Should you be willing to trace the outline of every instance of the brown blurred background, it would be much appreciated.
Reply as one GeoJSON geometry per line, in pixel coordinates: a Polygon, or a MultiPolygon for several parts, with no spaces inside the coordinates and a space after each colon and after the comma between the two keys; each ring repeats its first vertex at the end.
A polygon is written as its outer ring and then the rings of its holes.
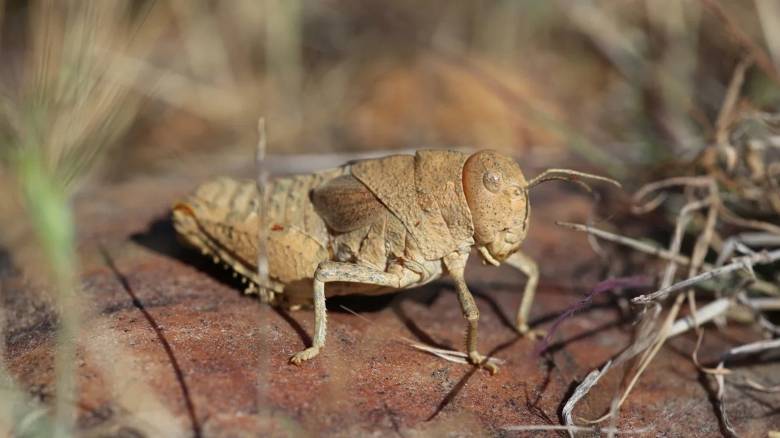
{"type": "MultiPolygon", "coordinates": [[[[306,399],[288,397],[288,383],[302,395],[323,394],[306,419],[312,431],[322,431],[320,421],[338,423],[343,413],[326,391],[311,391],[310,381],[353,396],[364,389],[345,386],[356,382],[323,379],[315,365],[294,376],[278,343],[259,349],[266,333],[283,333],[286,345],[295,346],[295,321],[241,296],[180,249],[166,220],[171,202],[208,176],[227,170],[252,174],[259,118],[266,118],[269,160],[272,172],[313,170],[365,154],[429,147],[494,148],[515,155],[531,176],[544,167],[570,166],[619,178],[629,190],[658,177],[693,173],[690,163],[716,141],[718,122],[737,64],[753,61],[735,95],[734,115],[753,112],[776,125],[761,132],[761,147],[777,155],[780,94],[780,3],[776,0],[501,0],[392,0],[136,0],[0,0],[0,300],[0,330],[7,341],[0,353],[0,432],[29,428],[46,437],[59,424],[68,431],[80,412],[78,427],[87,430],[105,406],[112,421],[141,405],[164,425],[176,418],[178,429],[188,416],[197,437],[199,418],[216,428],[264,405],[246,382],[262,369],[250,360],[274,360],[268,380],[281,387],[273,406],[296,417],[306,399]],[[91,354],[96,369],[132,389],[102,400],[104,386],[82,359],[91,354]],[[172,353],[158,348],[167,329],[184,368],[171,375],[172,353]],[[156,306],[158,340],[139,316],[141,304],[156,306]],[[52,422],[29,397],[56,402],[52,422]],[[187,379],[195,388],[188,407],[179,402],[187,379]],[[137,299],[122,280],[122,269],[139,289],[137,299]],[[260,311],[271,329],[253,332],[260,311]],[[77,333],[86,337],[87,353],[77,351],[77,333]],[[110,268],[103,248],[117,257],[118,269],[110,268]],[[125,373],[136,360],[145,360],[137,374],[125,373]],[[243,341],[223,333],[248,333],[257,337],[243,341]],[[96,406],[72,406],[79,395],[96,406]],[[161,394],[133,384],[146,381],[161,394]],[[145,403],[159,394],[161,406],[145,403]]],[[[572,195],[536,209],[539,226],[528,241],[531,252],[554,262],[542,266],[542,278],[564,280],[583,288],[581,270],[595,276],[606,272],[581,238],[575,251],[551,223],[559,218],[586,216],[591,204],[572,195]]],[[[610,339],[595,328],[566,366],[557,370],[541,413],[551,425],[572,382],[625,345],[630,322],[619,320],[610,339]]],[[[415,401],[425,408],[450,404],[473,372],[435,383],[436,363],[403,350],[385,365],[429,373],[406,385],[427,395],[415,401]]],[[[506,379],[480,382],[515,398],[527,380],[539,385],[539,401],[551,380],[538,363],[527,358],[534,346],[515,343],[506,379]]],[[[647,417],[656,418],[682,390],[705,421],[666,425],[686,428],[712,421],[713,409],[701,401],[714,398],[690,368],[686,387],[667,375],[667,388],[652,382],[644,389],[662,394],[647,417]]],[[[521,411],[532,418],[538,407],[517,408],[514,398],[506,398],[498,411],[472,390],[462,407],[479,407],[492,432],[521,411]]],[[[554,315],[584,291],[548,283],[547,313],[554,315]]],[[[728,148],[715,149],[707,174],[715,175],[733,151],[727,174],[750,160],[728,148]]],[[[442,336],[460,337],[450,328],[462,322],[454,300],[444,302],[438,312],[452,319],[440,323],[442,336]]],[[[368,333],[361,320],[337,314],[346,333],[356,338],[368,333]]],[[[776,190],[770,210],[751,198],[741,213],[780,213],[776,190]]],[[[499,345],[515,332],[502,330],[494,314],[492,345],[499,345]]],[[[404,326],[386,305],[384,323],[405,336],[404,326]]],[[[431,424],[411,407],[401,425],[431,424]]],[[[390,388],[388,401],[408,402],[412,398],[390,388]]],[[[759,157],[747,165],[756,175],[766,176],[759,157]]],[[[729,140],[728,120],[721,123],[719,147],[729,140]]],[[[517,298],[510,280],[496,296],[517,298]]],[[[665,370],[678,371],[682,356],[671,356],[665,370]]],[[[374,367],[373,352],[365,348],[363,366],[374,367]]],[[[671,228],[667,222],[657,238],[665,245],[671,228]]],[[[631,230],[634,236],[653,229],[650,222],[631,230]]],[[[339,361],[336,377],[353,369],[339,361]]],[[[487,283],[501,274],[476,274],[487,283]]],[[[651,405],[639,398],[635,413],[651,405]]],[[[770,192],[761,189],[756,196],[762,203],[770,192]]],[[[714,345],[713,357],[726,347],[714,345]]]]}
{"type": "MultiPolygon", "coordinates": [[[[40,10],[47,2],[7,2],[3,30],[3,84],[12,96],[27,79],[30,54],[35,52],[43,27],[51,24],[60,33],[82,28],[83,56],[95,57],[102,80],[129,88],[115,107],[104,108],[123,120],[122,135],[110,143],[106,176],[116,178],[187,163],[209,162],[205,157],[232,153],[252,160],[258,116],[267,117],[270,153],[311,153],[428,147],[492,147],[522,156],[534,151],[551,160],[568,153],[617,173],[620,166],[694,155],[709,139],[733,69],[755,44],[780,63],[780,7],[770,0],[716,2],[667,0],[633,1],[349,1],[173,1],[135,1],[126,6],[73,6],[80,2],[50,2],[48,24],[40,22],[40,10]],[[83,17],[73,10],[93,9],[83,17]]],[[[761,68],[749,71],[744,95],[752,104],[769,110],[778,104],[778,88],[761,68]]]]}

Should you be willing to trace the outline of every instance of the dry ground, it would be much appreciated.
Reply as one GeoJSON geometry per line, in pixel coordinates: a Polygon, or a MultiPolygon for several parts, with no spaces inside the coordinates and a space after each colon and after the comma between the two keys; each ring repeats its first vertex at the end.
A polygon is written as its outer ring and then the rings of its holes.
{"type": "MultiPolygon", "coordinates": [[[[451,284],[443,280],[419,290],[375,298],[355,297],[331,301],[327,347],[317,359],[299,368],[287,364],[289,356],[309,342],[314,314],[305,310],[288,314],[261,304],[255,297],[242,295],[240,285],[218,266],[177,244],[168,216],[171,203],[194,187],[205,175],[147,176],[86,191],[76,201],[84,297],[90,308],[79,343],[78,381],[80,386],[78,428],[89,436],[291,436],[440,435],[453,431],[457,436],[514,435],[501,427],[522,424],[560,424],[561,406],[578,381],[629,343],[632,322],[609,299],[601,296],[593,307],[564,323],[547,357],[535,356],[533,342],[516,338],[511,326],[524,278],[508,268],[486,268],[474,263],[467,275],[481,309],[480,340],[483,349],[506,361],[496,376],[412,350],[401,338],[462,350],[464,323],[451,284]],[[345,311],[341,306],[357,311],[364,319],[345,311]]],[[[555,226],[553,220],[584,220],[590,207],[589,199],[574,191],[546,188],[536,194],[527,251],[543,261],[541,285],[532,314],[536,325],[547,327],[558,313],[580,299],[602,277],[603,267],[583,236],[555,226]]],[[[618,426],[628,429],[651,428],[647,435],[684,436],[718,436],[720,431],[713,402],[715,387],[696,370],[689,357],[696,337],[689,335],[676,338],[663,349],[626,403],[618,426]]],[[[2,273],[3,306],[6,313],[6,359],[13,374],[34,393],[47,400],[53,393],[54,312],[33,285],[8,265],[2,273]]],[[[777,412],[780,395],[756,393],[729,386],[729,414],[736,429],[748,436],[762,436],[768,428],[780,428],[777,412]]],[[[734,326],[721,333],[711,330],[699,355],[704,360],[712,359],[733,344],[758,338],[752,329],[734,326]]],[[[606,387],[594,391],[577,414],[594,419],[607,409],[613,393],[606,387]]],[[[777,362],[750,368],[759,376],[779,375],[777,362]]],[[[237,173],[234,165],[213,166],[208,172],[237,173]]]]}

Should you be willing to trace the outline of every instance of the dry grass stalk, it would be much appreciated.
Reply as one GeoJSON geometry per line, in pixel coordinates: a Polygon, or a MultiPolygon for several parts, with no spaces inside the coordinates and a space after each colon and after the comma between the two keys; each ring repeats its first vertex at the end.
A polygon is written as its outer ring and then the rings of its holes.
{"type": "Polygon", "coordinates": [[[770,350],[780,348],[780,339],[767,340],[755,342],[733,348],[727,351],[722,357],[714,372],[710,371],[704,371],[710,374],[714,374],[718,388],[717,395],[719,412],[721,420],[726,431],[733,436],[739,436],[731,423],[727,414],[725,401],[726,391],[725,377],[728,373],[724,365],[726,361],[736,356],[755,354],[770,350]]]}
{"type": "Polygon", "coordinates": [[[755,381],[749,378],[747,378],[745,382],[749,386],[754,389],[762,392],[773,393],[780,392],[780,385],[766,386],[755,381]]]}
{"type": "Polygon", "coordinates": [[[744,270],[754,275],[753,270],[754,265],[770,264],[780,259],[780,250],[768,252],[764,251],[749,256],[737,257],[735,261],[727,265],[704,272],[703,273],[658,290],[650,294],[643,295],[632,299],[632,302],[636,304],[645,304],[651,301],[662,300],[672,293],[679,290],[684,289],[695,284],[721,276],[739,270],[744,270]]]}
{"type": "MultiPolygon", "coordinates": [[[[460,351],[443,349],[434,347],[424,344],[418,342],[402,336],[397,336],[400,341],[417,350],[425,352],[450,362],[461,364],[471,365],[468,361],[468,354],[460,351]]],[[[339,305],[342,309],[361,319],[369,324],[373,325],[373,321],[343,305],[339,305]]],[[[487,363],[495,365],[500,365],[505,362],[501,359],[493,357],[487,358],[487,363]]]]}
{"type": "MultiPolygon", "coordinates": [[[[256,181],[259,197],[263,201],[255,203],[256,213],[258,218],[262,221],[266,216],[266,211],[267,206],[266,197],[266,190],[269,178],[269,173],[266,162],[267,148],[267,139],[265,118],[261,117],[258,121],[257,129],[258,133],[258,140],[256,148],[256,181]]],[[[257,243],[258,241],[257,256],[257,268],[258,278],[267,280],[269,277],[269,272],[267,255],[266,234],[267,224],[263,223],[258,228],[257,243]]]]}
{"type": "MultiPolygon", "coordinates": [[[[690,258],[681,254],[675,254],[668,250],[661,247],[656,244],[621,235],[587,225],[559,221],[555,224],[578,231],[582,231],[605,240],[619,244],[653,256],[688,266],[691,262],[690,258]]],[[[780,286],[764,280],[755,278],[749,288],[768,295],[780,295],[780,286]]],[[[705,263],[702,266],[706,269],[713,269],[712,265],[705,263]]]]}
{"type": "Polygon", "coordinates": [[[673,337],[681,334],[697,326],[710,321],[721,315],[725,314],[733,304],[731,300],[727,298],[721,298],[697,309],[689,315],[674,322],[669,333],[669,337],[673,337]]]}
{"type": "MultiPolygon", "coordinates": [[[[470,365],[468,361],[468,354],[460,351],[442,349],[433,347],[406,339],[407,338],[402,338],[409,346],[420,351],[426,352],[445,360],[456,363],[470,365]]],[[[487,362],[496,365],[500,365],[505,362],[501,359],[492,357],[488,357],[487,362]]]]}
{"type": "Polygon", "coordinates": [[[578,231],[582,231],[600,238],[626,246],[641,252],[655,256],[681,264],[686,265],[690,264],[690,260],[688,257],[674,253],[655,244],[645,242],[625,236],[620,235],[596,228],[588,225],[557,221],[555,224],[578,231]]]}
{"type": "MultiPolygon", "coordinates": [[[[715,229],[718,221],[728,209],[721,203],[719,189],[713,178],[707,176],[672,178],[648,184],[637,191],[633,198],[637,206],[635,210],[645,213],[659,207],[669,196],[664,192],[655,194],[661,190],[679,186],[684,187],[689,197],[696,194],[696,190],[705,189],[706,198],[689,200],[678,213],[671,242],[667,251],[656,246],[584,225],[564,223],[559,224],[610,240],[668,260],[660,288],[655,292],[637,297],[631,300],[634,304],[653,305],[657,315],[658,303],[676,291],[686,290],[686,293],[678,295],[660,328],[654,330],[657,317],[646,313],[642,321],[655,332],[651,343],[640,346],[636,341],[632,348],[642,353],[635,367],[629,369],[630,377],[623,380],[627,383],[613,400],[608,413],[595,420],[583,420],[588,423],[599,423],[609,418],[614,425],[620,406],[624,403],[641,376],[668,338],[694,328],[697,332],[697,342],[692,354],[692,361],[704,372],[715,375],[719,385],[718,397],[722,402],[724,391],[724,375],[730,372],[720,365],[716,368],[707,368],[701,365],[697,355],[705,333],[699,325],[724,315],[733,304],[733,300],[729,298],[720,298],[718,289],[718,299],[698,310],[691,286],[743,269],[754,279],[753,265],[772,263],[780,259],[780,250],[755,252],[746,245],[736,240],[729,241],[726,249],[732,253],[735,249],[748,255],[732,258],[730,254],[724,256],[722,251],[717,267],[708,266],[704,261],[716,235],[715,229]],[[697,237],[690,259],[680,254],[682,239],[694,213],[703,209],[707,210],[702,230],[697,237]],[[678,264],[688,264],[687,278],[673,284],[678,264]],[[687,300],[691,311],[689,316],[674,322],[676,316],[687,300]],[[732,263],[719,266],[730,258],[732,263]],[[650,201],[641,202],[650,196],[650,201]],[[708,269],[699,274],[701,268],[708,269]]],[[[591,390],[602,376],[620,360],[609,361],[601,370],[594,370],[576,390],[563,408],[566,425],[573,426],[572,413],[575,404],[591,390]]],[[[742,226],[748,225],[766,230],[765,223],[737,217],[742,226]]],[[[734,432],[725,412],[725,404],[721,403],[721,420],[726,431],[734,432]]],[[[731,351],[734,355],[743,351],[739,347],[731,351]]],[[[730,222],[734,222],[734,217],[729,217],[730,222]]]]}
{"type": "Polygon", "coordinates": [[[565,431],[572,435],[577,432],[584,432],[593,433],[599,435],[602,433],[607,433],[611,435],[639,435],[651,433],[654,428],[648,427],[636,429],[622,430],[612,427],[601,428],[596,426],[586,427],[588,426],[574,426],[552,425],[514,425],[512,426],[505,426],[501,429],[509,431],[528,432],[559,431],[565,431]]]}
{"type": "MultiPolygon", "coordinates": [[[[21,222],[16,235],[3,234],[3,244],[11,248],[16,262],[30,272],[32,278],[46,279],[45,289],[52,292],[58,316],[57,348],[55,353],[56,393],[54,415],[48,433],[54,435],[72,434],[76,411],[73,402],[75,390],[76,345],[83,316],[78,281],[79,263],[76,253],[75,226],[70,206],[70,197],[81,182],[87,179],[104,153],[128,128],[140,105],[139,97],[111,79],[115,66],[99,55],[100,49],[139,54],[152,50],[149,37],[159,29],[139,30],[139,23],[129,19],[130,2],[82,2],[66,0],[32,2],[29,6],[28,33],[17,83],[4,83],[0,102],[0,167],[6,190],[0,196],[13,198],[15,202],[0,201],[6,208],[0,209],[0,224],[21,222]]],[[[18,427],[24,427],[39,415],[26,415],[22,403],[4,398],[0,403],[17,407],[18,427]]],[[[1,53],[11,59],[11,54],[1,53]]]]}
{"type": "Polygon", "coordinates": [[[715,15],[719,20],[723,22],[730,37],[734,40],[754,57],[756,63],[766,75],[778,84],[780,84],[780,74],[770,58],[761,46],[750,37],[734,19],[731,15],[724,10],[717,0],[701,0],[701,3],[715,15]]]}

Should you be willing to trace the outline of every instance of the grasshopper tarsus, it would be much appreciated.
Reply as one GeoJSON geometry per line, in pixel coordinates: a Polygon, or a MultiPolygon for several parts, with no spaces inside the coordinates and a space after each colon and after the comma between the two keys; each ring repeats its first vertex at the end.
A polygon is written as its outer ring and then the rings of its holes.
{"type": "Polygon", "coordinates": [[[292,355],[289,360],[293,365],[301,366],[303,362],[307,361],[317,356],[320,352],[320,347],[309,347],[292,355]]]}

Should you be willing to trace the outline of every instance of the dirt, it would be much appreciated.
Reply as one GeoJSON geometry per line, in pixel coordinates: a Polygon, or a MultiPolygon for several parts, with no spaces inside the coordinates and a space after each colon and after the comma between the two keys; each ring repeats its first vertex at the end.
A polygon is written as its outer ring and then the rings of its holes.
{"type": "MultiPolygon", "coordinates": [[[[488,268],[473,262],[466,274],[481,310],[480,341],[481,349],[505,361],[496,376],[469,366],[447,362],[409,347],[407,340],[461,350],[465,326],[451,283],[445,280],[415,290],[379,297],[348,297],[329,300],[329,334],[321,356],[299,367],[288,365],[288,357],[310,342],[314,314],[307,310],[288,313],[262,304],[254,297],[241,294],[242,286],[221,268],[178,244],[168,216],[171,203],[197,185],[202,175],[147,176],[86,191],[76,201],[84,299],[88,304],[78,355],[79,429],[86,436],[445,436],[521,435],[504,430],[504,426],[561,424],[561,407],[578,382],[593,368],[601,365],[630,342],[632,321],[607,295],[596,299],[594,305],[562,324],[546,355],[537,355],[535,341],[516,337],[511,325],[525,278],[508,268],[488,268]]],[[[541,262],[541,283],[532,313],[533,327],[548,328],[558,314],[581,299],[605,274],[605,268],[582,235],[555,226],[553,220],[584,220],[590,208],[590,200],[574,191],[555,189],[534,194],[531,230],[525,250],[541,262]]],[[[623,407],[618,427],[645,430],[649,436],[720,436],[714,383],[697,372],[689,357],[696,339],[690,334],[674,339],[659,354],[623,407]]],[[[6,360],[15,377],[41,399],[49,400],[54,392],[53,359],[56,317],[50,306],[13,265],[1,268],[4,294],[2,304],[7,315],[6,360]]],[[[730,418],[737,431],[752,437],[780,427],[780,396],[728,386],[727,400],[730,418]]],[[[759,339],[751,327],[733,325],[722,331],[709,330],[699,356],[710,361],[736,342],[759,339]]],[[[608,408],[616,381],[606,381],[575,412],[580,417],[597,418],[608,408]]],[[[741,369],[764,381],[780,373],[776,360],[760,366],[742,364],[741,369]]]]}

